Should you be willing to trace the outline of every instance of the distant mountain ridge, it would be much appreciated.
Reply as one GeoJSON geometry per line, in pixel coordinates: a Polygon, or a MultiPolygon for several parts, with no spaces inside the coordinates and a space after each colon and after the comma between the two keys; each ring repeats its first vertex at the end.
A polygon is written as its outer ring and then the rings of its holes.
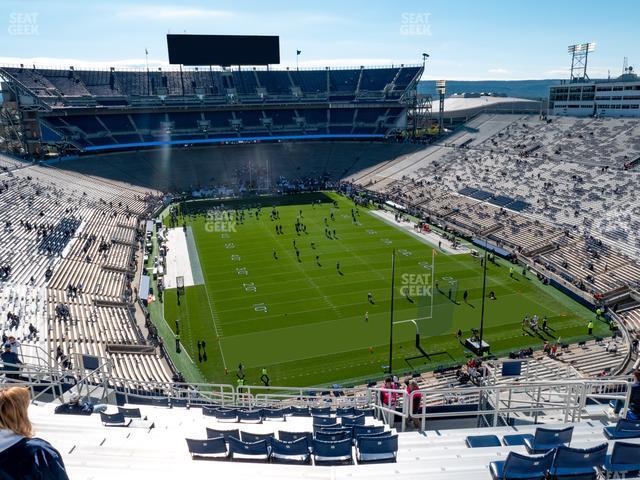
{"type": "MultiPolygon", "coordinates": [[[[550,86],[559,84],[562,81],[558,79],[547,79],[543,80],[506,80],[508,81],[494,80],[468,81],[447,80],[446,87],[446,95],[450,96],[456,93],[492,93],[501,94],[512,97],[527,98],[534,99],[547,98],[550,86]]],[[[421,81],[418,86],[418,92],[432,95],[433,97],[437,96],[435,85],[435,81],[421,81]]]]}

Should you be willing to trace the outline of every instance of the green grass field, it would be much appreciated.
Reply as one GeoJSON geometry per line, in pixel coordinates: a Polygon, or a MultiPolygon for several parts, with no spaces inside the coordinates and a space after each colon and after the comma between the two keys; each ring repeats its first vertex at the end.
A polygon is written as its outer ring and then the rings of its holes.
{"type": "MultiPolygon", "coordinates": [[[[246,210],[244,221],[228,232],[214,231],[204,212],[216,202],[200,201],[181,206],[195,238],[205,284],[188,287],[178,307],[175,289],[164,292],[165,319],[172,329],[179,319],[183,346],[205,378],[213,382],[235,383],[235,370],[241,361],[245,367],[248,384],[259,384],[260,370],[267,367],[273,385],[294,386],[343,384],[381,376],[388,362],[391,295],[391,251],[396,250],[394,321],[399,322],[394,328],[393,371],[421,370],[462,360],[466,352],[454,335],[459,327],[467,338],[471,328],[480,326],[482,270],[478,257],[436,253],[434,281],[439,285],[428,297],[433,246],[360,208],[354,224],[350,213],[355,204],[339,195],[330,193],[261,199],[262,211],[256,220],[256,209],[246,210]],[[416,326],[407,320],[416,319],[429,359],[420,355],[415,346],[416,326]],[[197,340],[206,340],[207,361],[198,361],[197,340]],[[300,211],[308,232],[297,235],[294,226],[300,211]],[[325,236],[325,217],[330,230],[336,230],[335,240],[325,236]],[[276,203],[280,218],[272,221],[269,214],[276,203]],[[276,234],[276,223],[283,226],[284,234],[276,234]],[[465,289],[469,292],[467,302],[462,301],[465,289]],[[373,304],[368,301],[368,293],[373,295],[373,304]],[[297,258],[293,240],[301,256],[297,258]],[[412,287],[408,296],[406,286],[412,287]]],[[[586,337],[586,323],[595,316],[582,306],[532,277],[523,277],[519,268],[510,279],[508,263],[500,261],[487,267],[487,292],[493,291],[498,299],[485,301],[485,337],[495,354],[531,345],[539,348],[545,339],[577,340],[586,337]],[[548,316],[550,329],[549,334],[534,335],[521,329],[523,316],[548,316]]],[[[248,201],[226,202],[230,208],[249,207],[248,201]]],[[[606,325],[597,322],[595,334],[606,333],[606,325]]]]}

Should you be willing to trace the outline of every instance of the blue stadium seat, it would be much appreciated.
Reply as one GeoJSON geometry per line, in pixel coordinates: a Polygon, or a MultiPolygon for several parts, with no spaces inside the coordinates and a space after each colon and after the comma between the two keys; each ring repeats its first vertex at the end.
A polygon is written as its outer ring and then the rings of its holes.
{"type": "Polygon", "coordinates": [[[598,469],[602,468],[606,460],[608,444],[604,443],[595,447],[584,449],[573,448],[561,446],[557,448],[551,468],[549,469],[552,477],[557,479],[578,477],[595,479],[598,473],[598,469]]]}
{"type": "Polygon", "coordinates": [[[207,438],[215,438],[221,436],[223,437],[224,441],[228,443],[228,438],[232,437],[240,439],[240,433],[238,429],[228,430],[221,430],[209,428],[206,428],[206,432],[207,438]]]}
{"type": "Polygon", "coordinates": [[[216,418],[219,422],[234,423],[238,421],[238,412],[234,410],[218,410],[215,415],[216,418]]]}
{"type": "Polygon", "coordinates": [[[467,436],[465,440],[467,447],[471,448],[498,447],[502,445],[499,439],[496,435],[479,435],[475,436],[467,436]]]}
{"type": "Polygon", "coordinates": [[[306,438],[309,443],[310,443],[314,435],[310,432],[296,432],[282,431],[278,431],[278,439],[282,441],[288,442],[292,442],[298,440],[302,438],[306,438]]]}
{"type": "Polygon", "coordinates": [[[604,471],[607,475],[612,474],[621,475],[633,472],[640,473],[640,444],[634,444],[626,442],[615,442],[613,447],[612,454],[607,456],[604,466],[604,471]]]}
{"type": "Polygon", "coordinates": [[[290,413],[290,408],[283,408],[279,409],[263,409],[263,419],[271,421],[279,421],[277,420],[285,421],[285,416],[290,413]]]}
{"type": "Polygon", "coordinates": [[[372,462],[395,462],[398,448],[398,435],[393,435],[382,437],[360,437],[357,444],[356,451],[356,456],[359,463],[372,462]]]}
{"type": "Polygon", "coordinates": [[[373,426],[355,425],[353,428],[353,434],[355,438],[359,437],[360,435],[364,435],[379,434],[384,432],[385,428],[384,426],[373,426]]]}
{"type": "Polygon", "coordinates": [[[360,414],[362,415],[354,416],[346,416],[341,418],[341,424],[344,426],[351,426],[359,425],[361,426],[365,424],[365,418],[364,414],[360,414]]]}
{"type": "Polygon", "coordinates": [[[615,426],[608,426],[603,428],[603,432],[608,439],[623,439],[636,438],[640,437],[640,421],[633,421],[620,418],[615,426]]]}
{"type": "Polygon", "coordinates": [[[202,412],[204,416],[206,416],[215,417],[219,409],[215,407],[211,407],[203,406],[202,408],[202,412]]]}
{"type": "Polygon", "coordinates": [[[125,418],[134,418],[141,419],[142,417],[141,412],[139,408],[130,408],[118,407],[118,412],[123,414],[125,418]]]}
{"type": "Polygon", "coordinates": [[[534,436],[530,434],[512,434],[510,435],[504,435],[502,439],[503,446],[518,446],[525,445],[525,440],[528,439],[533,442],[534,436]]]}
{"type": "Polygon", "coordinates": [[[331,414],[331,408],[329,407],[311,407],[311,415],[314,417],[329,417],[331,414]]]}
{"type": "Polygon", "coordinates": [[[306,417],[311,416],[310,412],[308,407],[302,407],[292,406],[291,409],[291,415],[297,417],[306,417]]]}
{"type": "Polygon", "coordinates": [[[231,459],[256,460],[267,461],[269,457],[268,442],[265,440],[254,442],[244,442],[231,436],[228,443],[229,447],[229,452],[231,459]]]}
{"type": "Polygon", "coordinates": [[[274,461],[289,463],[309,463],[310,459],[310,453],[309,442],[306,436],[293,441],[286,441],[275,439],[271,440],[271,459],[274,461]]]}
{"type": "Polygon", "coordinates": [[[528,456],[513,452],[509,452],[505,461],[492,461],[489,467],[493,480],[541,480],[547,478],[547,473],[551,466],[556,451],[552,450],[541,456],[528,456]]]}
{"type": "Polygon", "coordinates": [[[527,438],[523,441],[529,453],[544,453],[557,447],[568,445],[571,441],[573,430],[573,425],[564,429],[559,430],[543,428],[537,428],[533,439],[527,438]]]}
{"type": "Polygon", "coordinates": [[[337,417],[348,416],[352,416],[356,415],[354,407],[338,407],[336,410],[336,415],[337,417]]]}
{"type": "Polygon", "coordinates": [[[215,438],[211,438],[204,440],[191,439],[187,438],[186,441],[192,458],[227,458],[228,454],[226,445],[224,439],[220,436],[215,438]]]}
{"type": "Polygon", "coordinates": [[[330,431],[324,430],[320,430],[315,433],[315,439],[321,440],[329,442],[334,442],[342,440],[347,439],[351,440],[351,432],[344,430],[336,430],[330,431]]]}
{"type": "Polygon", "coordinates": [[[120,413],[108,414],[101,412],[100,415],[101,420],[104,426],[115,427],[128,427],[131,423],[132,419],[128,418],[125,418],[124,414],[120,413]]]}
{"type": "Polygon", "coordinates": [[[361,434],[356,437],[354,437],[356,445],[360,440],[360,439],[371,438],[384,438],[389,437],[394,435],[394,432],[390,430],[386,431],[384,431],[379,433],[371,434],[361,434]]]}
{"type": "Polygon", "coordinates": [[[352,443],[350,439],[347,439],[335,442],[330,442],[314,439],[312,443],[312,447],[315,463],[351,463],[352,459],[352,443]]]}
{"type": "Polygon", "coordinates": [[[262,410],[249,410],[245,411],[241,410],[237,412],[238,421],[242,423],[262,423],[262,410]]]}
{"type": "Polygon", "coordinates": [[[367,417],[374,417],[374,409],[372,408],[356,408],[355,411],[355,415],[364,414],[366,418],[367,417]]]}
{"type": "Polygon", "coordinates": [[[337,420],[336,418],[328,417],[318,417],[314,416],[313,418],[313,422],[314,428],[317,426],[332,426],[337,425],[337,420]]]}
{"type": "Polygon", "coordinates": [[[244,442],[250,443],[257,442],[263,440],[267,441],[269,443],[274,437],[274,433],[253,433],[242,431],[240,433],[240,439],[244,442]]]}

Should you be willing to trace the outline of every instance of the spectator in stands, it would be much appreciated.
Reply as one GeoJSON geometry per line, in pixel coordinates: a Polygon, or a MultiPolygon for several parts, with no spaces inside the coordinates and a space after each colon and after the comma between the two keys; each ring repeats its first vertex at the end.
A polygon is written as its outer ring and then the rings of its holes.
{"type": "MultiPolygon", "coordinates": [[[[4,343],[4,351],[0,356],[2,360],[3,364],[3,369],[8,372],[18,372],[20,368],[19,365],[22,363],[18,357],[17,353],[13,352],[10,343],[4,343]]],[[[13,380],[18,380],[20,376],[16,373],[6,373],[6,378],[13,380]]]]}
{"type": "Polygon", "coordinates": [[[3,480],[41,479],[54,480],[68,480],[63,461],[57,450],[44,440],[37,438],[33,438],[32,426],[28,416],[28,409],[30,400],[28,389],[20,387],[12,387],[0,390],[0,475],[3,480]]]}
{"type": "Polygon", "coordinates": [[[16,340],[17,339],[13,336],[9,336],[8,341],[9,344],[12,352],[16,354],[19,354],[19,350],[21,346],[20,342],[16,340]]]}
{"type": "MultiPolygon", "coordinates": [[[[413,395],[412,411],[412,415],[420,415],[421,411],[422,394],[418,393],[413,395]]],[[[415,391],[417,391],[420,389],[416,380],[411,378],[407,386],[407,394],[410,395],[415,391]]],[[[415,417],[412,420],[413,424],[416,429],[419,429],[420,425],[420,419],[415,417]]]]}
{"type": "Polygon", "coordinates": [[[85,402],[81,402],[81,397],[75,392],[71,397],[69,402],[60,405],[55,408],[55,414],[62,414],[85,415],[90,415],[93,413],[100,413],[106,411],[108,405],[100,404],[92,405],[91,403],[85,402]]]}
{"type": "Polygon", "coordinates": [[[386,377],[384,383],[380,393],[381,395],[381,400],[383,405],[391,408],[395,407],[397,399],[397,393],[390,391],[395,389],[395,386],[391,377],[386,377]]]}

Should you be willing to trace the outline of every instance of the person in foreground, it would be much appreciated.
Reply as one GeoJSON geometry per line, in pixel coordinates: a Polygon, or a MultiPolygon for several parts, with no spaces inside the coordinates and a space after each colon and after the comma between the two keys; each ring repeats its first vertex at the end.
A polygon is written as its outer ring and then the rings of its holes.
{"type": "Polygon", "coordinates": [[[63,461],[58,451],[44,440],[33,437],[32,426],[28,416],[28,408],[30,399],[28,389],[22,387],[0,388],[0,480],[68,480],[63,461]]]}

